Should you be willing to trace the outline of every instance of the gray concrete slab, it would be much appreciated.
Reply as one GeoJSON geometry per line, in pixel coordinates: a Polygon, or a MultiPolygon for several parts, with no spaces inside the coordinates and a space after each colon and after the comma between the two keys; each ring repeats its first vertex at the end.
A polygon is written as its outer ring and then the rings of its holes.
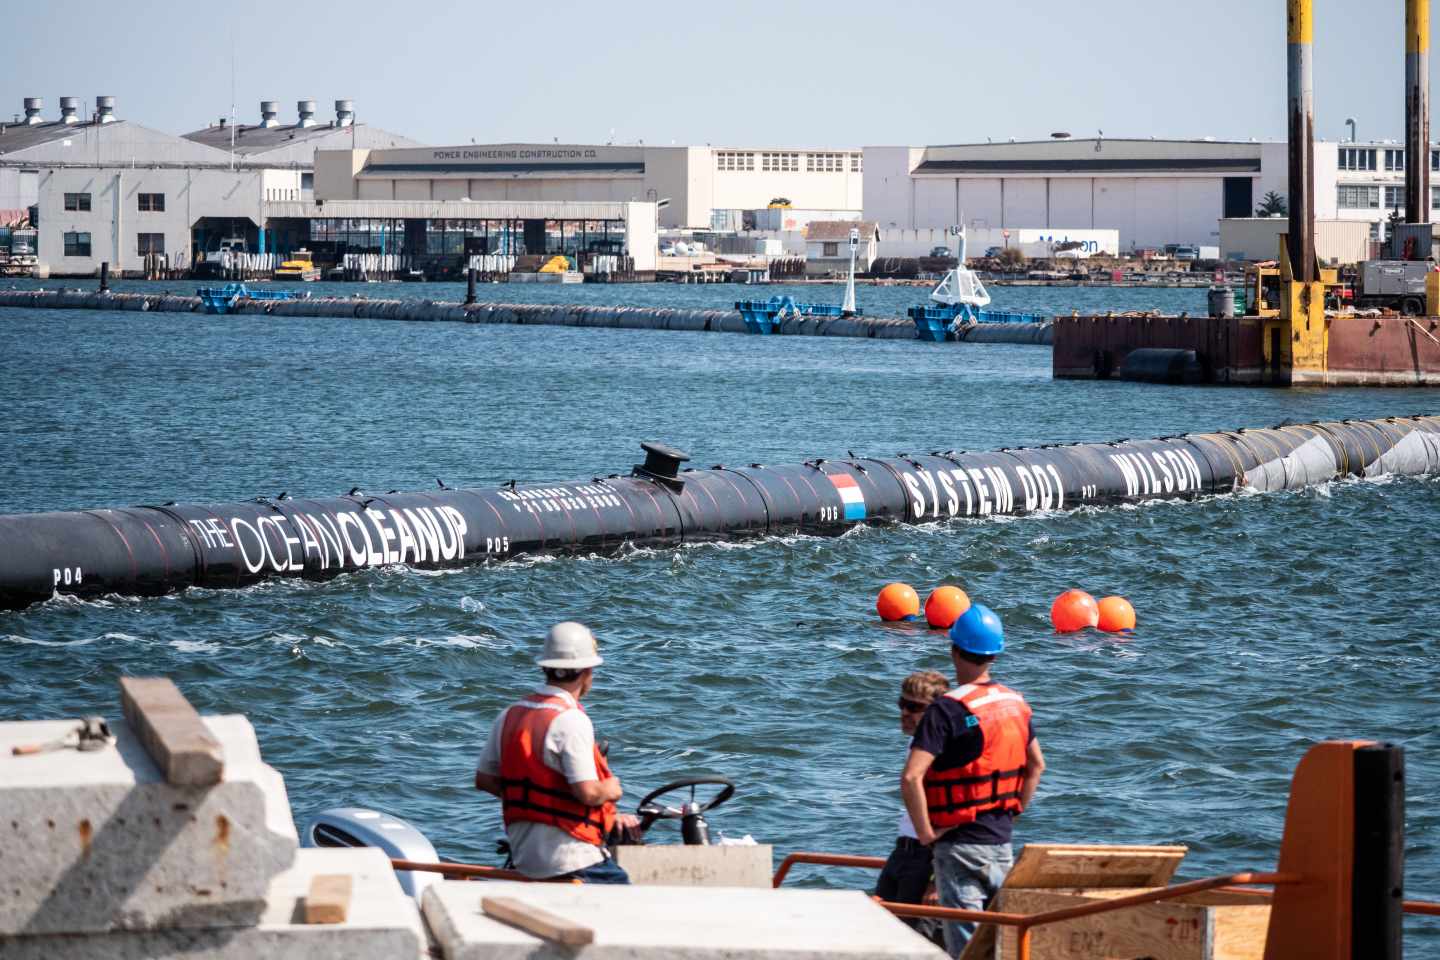
{"type": "Polygon", "coordinates": [[[190,960],[415,960],[426,956],[427,938],[415,902],[403,894],[385,855],[375,848],[300,849],[293,867],[273,879],[257,926],[243,928],[183,929],[114,932],[106,934],[52,935],[0,938],[0,955],[7,960],[136,960],[173,957],[190,960]],[[338,924],[306,925],[297,922],[303,915],[303,898],[316,874],[343,874],[353,877],[353,892],[347,921],[338,924]]]}
{"type": "Polygon", "coordinates": [[[622,846],[615,848],[616,862],[629,874],[632,884],[639,886],[690,886],[771,888],[773,873],[773,847],[769,845],[739,846],[709,846],[670,844],[622,846]]]}
{"type": "Polygon", "coordinates": [[[657,887],[447,881],[431,886],[424,895],[423,912],[446,960],[738,960],[770,958],[788,960],[940,958],[945,955],[861,892],[832,890],[657,887]],[[595,930],[595,943],[575,950],[555,945],[483,915],[480,905],[482,896],[509,896],[595,930]]]}
{"type": "Polygon", "coordinates": [[[170,786],[126,723],[112,722],[116,745],[92,752],[63,749],[27,756],[11,756],[11,746],[55,740],[74,728],[79,721],[0,722],[0,894],[0,934],[82,933],[124,929],[253,925],[261,914],[270,882],[294,861],[297,838],[282,777],[262,760],[252,726],[243,716],[213,716],[203,720],[223,748],[226,762],[222,782],[210,787],[170,786]]]}

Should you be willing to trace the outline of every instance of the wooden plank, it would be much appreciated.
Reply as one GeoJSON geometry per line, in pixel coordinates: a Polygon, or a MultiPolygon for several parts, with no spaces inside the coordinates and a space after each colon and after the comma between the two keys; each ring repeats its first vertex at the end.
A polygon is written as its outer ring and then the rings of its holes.
{"type": "Polygon", "coordinates": [[[222,748],[193,707],[170,679],[161,677],[146,678],[122,677],[120,681],[122,708],[129,725],[170,784],[180,786],[211,786],[220,782],[224,767],[222,748]]]}
{"type": "Polygon", "coordinates": [[[568,946],[582,946],[594,943],[594,929],[573,922],[535,906],[512,897],[484,897],[481,901],[482,912],[491,918],[518,928],[548,941],[568,946]]]}
{"type": "Polygon", "coordinates": [[[338,924],[346,921],[353,890],[353,881],[351,875],[335,874],[316,874],[311,880],[304,904],[304,924],[338,924]]]}
{"type": "Polygon", "coordinates": [[[1151,887],[1167,885],[1188,850],[1185,846],[1138,846],[1026,844],[1004,883],[1006,888],[1066,888],[1151,887]]]}

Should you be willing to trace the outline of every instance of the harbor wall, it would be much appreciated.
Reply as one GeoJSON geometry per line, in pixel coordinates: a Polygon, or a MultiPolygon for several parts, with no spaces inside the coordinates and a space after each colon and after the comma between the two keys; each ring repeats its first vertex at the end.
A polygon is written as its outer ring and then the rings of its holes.
{"type": "MultiPolygon", "coordinates": [[[[473,323],[747,333],[744,321],[737,311],[582,305],[514,304],[475,304],[422,300],[380,300],[349,298],[310,298],[281,301],[240,301],[232,314],[473,323]]],[[[0,308],[124,310],[128,311],[197,312],[202,308],[200,298],[192,296],[104,293],[92,291],[11,291],[0,291],[0,308]]],[[[906,318],[801,316],[784,318],[776,332],[782,335],[830,336],[879,339],[917,339],[914,322],[906,318]]],[[[1048,343],[1049,324],[993,324],[961,339],[977,342],[1048,343]]]]}

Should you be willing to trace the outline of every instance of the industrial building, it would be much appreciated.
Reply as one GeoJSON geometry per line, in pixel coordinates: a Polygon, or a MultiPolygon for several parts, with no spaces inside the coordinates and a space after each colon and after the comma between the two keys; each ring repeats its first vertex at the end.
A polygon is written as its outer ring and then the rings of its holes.
{"type": "MultiPolygon", "coordinates": [[[[1219,218],[1250,216],[1267,190],[1284,193],[1287,173],[1285,143],[1201,140],[1074,139],[1059,134],[1051,140],[921,147],[866,147],[865,156],[864,216],[888,230],[941,229],[960,222],[978,229],[1118,230],[1122,251],[1175,244],[1217,245],[1219,218]]],[[[1327,164],[1322,157],[1317,164],[1317,183],[1334,181],[1334,150],[1327,164]]],[[[1318,216],[1334,217],[1335,192],[1330,190],[1328,210],[1317,186],[1318,216]]]]}
{"type": "Polygon", "coordinates": [[[781,198],[794,208],[822,212],[827,218],[852,219],[860,215],[865,174],[863,153],[860,149],[718,148],[707,146],[670,146],[507,143],[402,149],[320,150],[316,156],[316,198],[370,200],[574,201],[589,202],[649,201],[660,205],[660,226],[668,228],[739,229],[746,211],[764,210],[781,198]]]}

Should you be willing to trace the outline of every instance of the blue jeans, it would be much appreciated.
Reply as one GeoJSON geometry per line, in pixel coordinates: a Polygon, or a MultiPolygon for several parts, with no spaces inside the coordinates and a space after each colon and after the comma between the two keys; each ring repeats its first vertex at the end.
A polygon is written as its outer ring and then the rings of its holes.
{"type": "MultiPolygon", "coordinates": [[[[1013,850],[1009,844],[962,844],[941,840],[934,844],[933,865],[940,904],[945,907],[972,910],[984,910],[1000,888],[1013,863],[1013,850]]],[[[947,953],[952,957],[958,957],[974,934],[977,923],[946,921],[943,927],[947,953]]]]}
{"type": "Polygon", "coordinates": [[[630,879],[627,873],[612,859],[608,857],[598,863],[564,875],[557,879],[577,880],[583,883],[594,884],[630,884],[630,879]]]}

